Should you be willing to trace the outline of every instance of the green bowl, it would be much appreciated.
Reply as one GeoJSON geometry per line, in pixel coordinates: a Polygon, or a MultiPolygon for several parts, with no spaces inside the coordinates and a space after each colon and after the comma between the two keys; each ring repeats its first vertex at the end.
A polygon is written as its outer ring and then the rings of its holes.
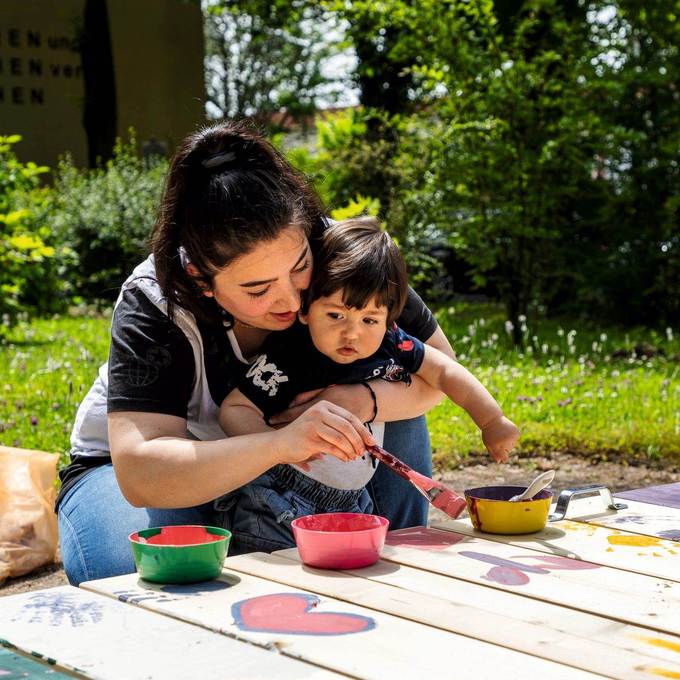
{"type": "Polygon", "coordinates": [[[153,582],[171,584],[200,582],[213,579],[220,575],[232,533],[227,530],[215,527],[195,525],[180,525],[151,528],[131,533],[129,538],[137,570],[140,576],[145,580],[153,582]]]}

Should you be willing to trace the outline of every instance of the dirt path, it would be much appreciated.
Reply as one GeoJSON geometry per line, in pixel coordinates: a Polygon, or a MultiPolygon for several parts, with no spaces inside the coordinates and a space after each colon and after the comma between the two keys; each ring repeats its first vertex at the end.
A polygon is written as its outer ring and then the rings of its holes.
{"type": "MultiPolygon", "coordinates": [[[[555,468],[556,476],[552,486],[557,490],[583,484],[602,482],[607,483],[613,492],[636,488],[676,482],[680,482],[680,470],[666,470],[642,466],[629,466],[614,462],[598,462],[594,465],[592,460],[569,454],[556,454],[551,457],[531,457],[504,467],[473,460],[455,470],[447,471],[439,477],[454,489],[460,490],[477,486],[500,484],[526,484],[540,471],[555,468]]],[[[68,583],[60,564],[52,564],[27,576],[8,580],[0,588],[0,597],[13,594],[63,585],[68,583]]]]}

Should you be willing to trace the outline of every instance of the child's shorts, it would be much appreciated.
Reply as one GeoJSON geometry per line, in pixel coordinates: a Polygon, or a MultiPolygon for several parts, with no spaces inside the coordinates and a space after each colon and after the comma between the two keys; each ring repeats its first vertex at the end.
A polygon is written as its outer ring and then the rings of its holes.
{"type": "Polygon", "coordinates": [[[277,465],[243,487],[214,501],[214,506],[220,517],[220,524],[231,531],[233,535],[228,555],[236,555],[255,551],[270,552],[295,546],[290,522],[299,517],[316,513],[343,512],[372,513],[373,504],[366,488],[351,490],[336,489],[317,482],[289,465],[277,465]]]}

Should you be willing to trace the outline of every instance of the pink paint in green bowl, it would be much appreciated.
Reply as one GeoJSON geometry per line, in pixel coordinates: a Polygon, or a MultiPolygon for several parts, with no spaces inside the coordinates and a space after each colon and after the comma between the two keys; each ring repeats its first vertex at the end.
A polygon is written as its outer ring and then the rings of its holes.
{"type": "Polygon", "coordinates": [[[166,584],[189,583],[211,580],[220,575],[232,533],[227,530],[215,527],[195,525],[180,525],[145,529],[128,535],[138,573],[144,580],[166,584]]]}

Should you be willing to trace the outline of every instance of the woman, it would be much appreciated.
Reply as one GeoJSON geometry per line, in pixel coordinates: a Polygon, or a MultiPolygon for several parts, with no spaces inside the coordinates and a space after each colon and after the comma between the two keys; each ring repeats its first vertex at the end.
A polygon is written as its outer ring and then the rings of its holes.
{"type": "MultiPolygon", "coordinates": [[[[302,292],[309,286],[312,262],[308,238],[326,225],[322,207],[315,193],[266,140],[242,126],[227,124],[211,127],[186,138],[173,159],[152,240],[153,254],[125,281],[113,314],[109,359],[79,409],[71,437],[71,463],[61,474],[62,488],[57,502],[63,563],[71,584],[135,571],[126,536],[133,531],[152,526],[179,524],[213,524],[212,500],[246,484],[276,464],[304,461],[320,451],[347,461],[357,457],[373,439],[362,424],[375,416],[387,423],[384,446],[426,474],[431,468],[429,443],[423,418],[414,420],[442,397],[416,378],[411,385],[373,381],[377,404],[364,385],[335,386],[281,415],[280,422],[289,424],[271,433],[225,438],[218,424],[219,407],[269,332],[287,329],[295,320],[302,292]]],[[[388,471],[382,470],[374,477],[372,493],[377,511],[389,517],[393,528],[425,523],[428,511],[421,497],[388,471]]],[[[452,355],[448,342],[424,304],[412,291],[400,325],[412,334],[452,355]]]]}

